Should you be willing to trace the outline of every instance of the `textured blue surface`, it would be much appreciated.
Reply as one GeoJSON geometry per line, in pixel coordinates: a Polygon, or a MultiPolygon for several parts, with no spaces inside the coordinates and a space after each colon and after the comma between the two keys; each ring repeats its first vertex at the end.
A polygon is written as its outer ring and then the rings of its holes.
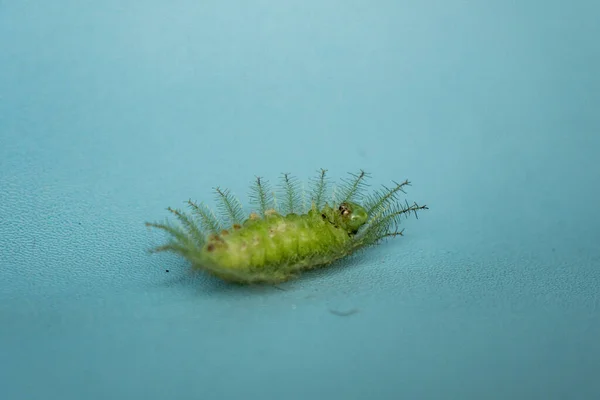
{"type": "Polygon", "coordinates": [[[434,399],[600,399],[600,112],[599,2],[592,1],[178,1],[13,1],[0,2],[0,387],[2,399],[434,399]],[[406,234],[329,270],[316,272],[276,289],[230,287],[200,275],[191,275],[181,259],[145,252],[162,238],[144,227],[142,222],[166,217],[166,209],[190,198],[212,201],[211,187],[228,186],[246,202],[246,189],[256,174],[275,179],[280,172],[292,172],[304,180],[323,166],[336,178],[363,167],[373,174],[373,185],[409,178],[413,183],[407,199],[429,204],[431,210],[405,222],[406,234]],[[359,310],[345,318],[330,311],[359,310]]]}

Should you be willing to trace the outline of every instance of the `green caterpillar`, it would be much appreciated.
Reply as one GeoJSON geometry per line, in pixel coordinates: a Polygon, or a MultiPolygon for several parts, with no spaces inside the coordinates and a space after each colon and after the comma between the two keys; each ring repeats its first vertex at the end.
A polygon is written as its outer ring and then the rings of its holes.
{"type": "Polygon", "coordinates": [[[189,213],[168,207],[180,224],[146,222],[147,226],[166,231],[171,239],[164,245],[154,248],[151,252],[173,252],[187,259],[194,269],[204,270],[226,281],[238,283],[280,283],[296,277],[303,271],[330,264],[359,250],[376,244],[385,238],[403,234],[398,229],[400,217],[420,210],[429,209],[425,205],[398,203],[397,196],[410,182],[397,183],[391,188],[384,187],[369,195],[363,195],[369,175],[363,171],[351,175],[351,179],[343,179],[340,186],[326,202],[326,195],[329,184],[325,170],[321,169],[316,179],[310,180],[310,207],[306,207],[306,198],[297,180],[289,174],[282,174],[278,192],[282,195],[279,200],[272,191],[268,182],[258,177],[251,188],[250,199],[255,209],[246,219],[240,202],[227,190],[215,189],[221,218],[217,217],[206,205],[188,200],[189,213]]]}

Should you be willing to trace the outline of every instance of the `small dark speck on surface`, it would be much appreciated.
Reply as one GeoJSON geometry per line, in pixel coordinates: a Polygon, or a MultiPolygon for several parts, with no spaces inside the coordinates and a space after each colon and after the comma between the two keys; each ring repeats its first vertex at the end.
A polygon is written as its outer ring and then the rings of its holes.
{"type": "Polygon", "coordinates": [[[343,317],[350,316],[359,312],[359,310],[355,308],[354,307],[353,309],[342,311],[330,309],[330,313],[334,315],[343,317]]]}
{"type": "Polygon", "coordinates": [[[165,272],[169,273],[170,272],[167,268],[165,271],[165,272]]]}

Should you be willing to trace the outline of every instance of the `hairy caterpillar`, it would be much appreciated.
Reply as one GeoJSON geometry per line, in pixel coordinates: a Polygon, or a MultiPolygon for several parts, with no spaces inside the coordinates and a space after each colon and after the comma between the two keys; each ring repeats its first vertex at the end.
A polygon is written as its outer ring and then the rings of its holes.
{"type": "Polygon", "coordinates": [[[429,208],[424,205],[401,203],[396,200],[398,195],[410,182],[397,183],[391,188],[384,187],[367,196],[363,195],[369,175],[363,171],[351,175],[351,179],[344,179],[336,192],[326,201],[328,182],[325,170],[321,169],[316,179],[311,179],[309,197],[310,207],[306,207],[306,197],[297,180],[289,174],[282,174],[279,188],[280,200],[271,190],[268,182],[258,177],[251,188],[249,196],[254,209],[246,219],[240,202],[226,190],[215,188],[220,219],[206,205],[187,200],[190,214],[178,209],[168,208],[180,224],[146,222],[147,226],[166,231],[171,238],[167,243],[151,250],[151,252],[173,252],[185,258],[196,269],[201,269],[227,281],[239,283],[279,283],[297,277],[302,271],[327,265],[356,251],[379,243],[382,239],[403,234],[397,229],[401,216],[429,208]]]}

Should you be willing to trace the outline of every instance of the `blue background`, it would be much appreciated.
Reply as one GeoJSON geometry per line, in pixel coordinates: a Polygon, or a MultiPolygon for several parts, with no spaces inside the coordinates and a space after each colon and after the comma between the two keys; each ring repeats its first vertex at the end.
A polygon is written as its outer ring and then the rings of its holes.
{"type": "Polygon", "coordinates": [[[0,1],[0,386],[3,399],[464,399],[600,399],[600,129],[600,46],[599,2],[593,1],[231,1],[66,1],[0,1]],[[413,183],[406,199],[429,205],[430,210],[404,222],[406,236],[276,289],[231,287],[203,275],[191,274],[185,262],[171,255],[150,255],[145,251],[163,238],[142,224],[167,217],[166,206],[179,206],[189,198],[211,202],[215,185],[227,186],[247,203],[246,190],[256,174],[272,180],[289,171],[304,180],[325,167],[335,179],[362,168],[372,173],[372,186],[409,178],[413,183]],[[346,317],[332,311],[358,311],[346,317]]]}

